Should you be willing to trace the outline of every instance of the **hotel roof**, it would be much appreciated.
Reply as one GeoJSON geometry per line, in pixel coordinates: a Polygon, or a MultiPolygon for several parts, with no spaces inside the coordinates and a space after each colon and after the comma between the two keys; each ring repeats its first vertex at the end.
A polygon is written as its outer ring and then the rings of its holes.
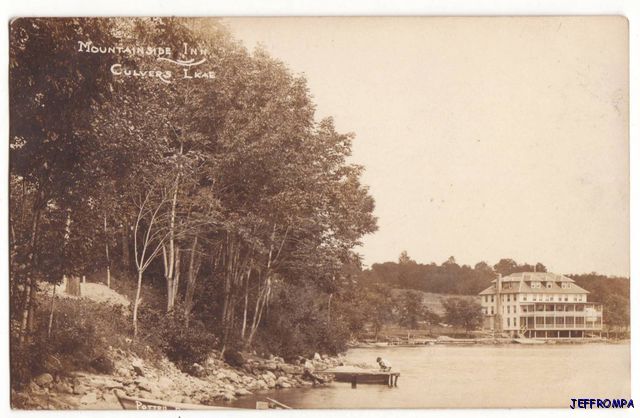
{"type": "MultiPolygon", "coordinates": [[[[546,272],[521,272],[514,273],[501,279],[501,283],[512,283],[511,288],[501,290],[501,293],[510,294],[516,293],[559,294],[588,294],[588,291],[576,285],[572,279],[558,274],[546,272]],[[549,288],[547,284],[543,285],[539,288],[531,288],[530,284],[534,282],[549,283],[549,288]],[[570,288],[563,288],[557,283],[572,283],[570,288]]],[[[495,283],[497,279],[492,280],[493,285],[478,294],[483,295],[495,294],[495,283]]]]}

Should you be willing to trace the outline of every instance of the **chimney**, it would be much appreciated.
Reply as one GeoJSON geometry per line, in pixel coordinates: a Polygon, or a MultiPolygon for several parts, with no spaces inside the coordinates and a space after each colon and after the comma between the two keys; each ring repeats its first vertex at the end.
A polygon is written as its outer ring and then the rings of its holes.
{"type": "Polygon", "coordinates": [[[496,315],[494,318],[494,328],[496,332],[502,332],[502,313],[501,296],[502,278],[502,274],[498,273],[496,280],[496,315]]]}

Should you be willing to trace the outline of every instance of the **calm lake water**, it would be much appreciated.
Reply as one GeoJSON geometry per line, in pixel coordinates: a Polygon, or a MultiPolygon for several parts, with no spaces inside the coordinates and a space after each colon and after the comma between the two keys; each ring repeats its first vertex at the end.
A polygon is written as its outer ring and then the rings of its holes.
{"type": "Polygon", "coordinates": [[[373,365],[378,355],[392,362],[394,371],[402,372],[396,389],[382,385],[359,384],[355,390],[347,383],[334,382],[330,386],[321,388],[285,389],[266,392],[239,399],[232,406],[254,408],[256,400],[263,400],[266,395],[295,408],[427,408],[452,407],[469,408],[492,407],[568,407],[571,398],[630,398],[630,344],[618,344],[548,345],[536,346],[504,345],[500,346],[442,346],[352,349],[347,352],[347,361],[356,363],[367,362],[373,365]]]}

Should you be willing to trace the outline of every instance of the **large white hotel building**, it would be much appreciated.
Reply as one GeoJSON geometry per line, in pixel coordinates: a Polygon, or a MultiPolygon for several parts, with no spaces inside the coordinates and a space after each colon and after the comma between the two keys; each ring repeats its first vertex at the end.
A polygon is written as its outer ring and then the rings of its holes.
{"type": "Polygon", "coordinates": [[[580,338],[596,336],[601,334],[603,313],[602,305],[587,302],[588,291],[576,285],[572,279],[561,275],[545,272],[520,272],[504,277],[499,277],[492,281],[492,286],[479,293],[484,316],[484,328],[527,338],[580,338]]]}

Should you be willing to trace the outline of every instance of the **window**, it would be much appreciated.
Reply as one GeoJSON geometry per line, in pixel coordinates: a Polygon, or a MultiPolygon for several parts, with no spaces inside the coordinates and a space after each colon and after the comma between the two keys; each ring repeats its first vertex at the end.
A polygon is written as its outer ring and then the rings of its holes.
{"type": "Polygon", "coordinates": [[[552,288],[552,282],[547,282],[546,285],[547,288],[552,288]]]}
{"type": "Polygon", "coordinates": [[[522,297],[522,301],[527,301],[527,294],[523,294],[522,297]]]}
{"type": "Polygon", "coordinates": [[[507,294],[507,301],[510,301],[510,296],[511,295],[507,294]]]}
{"type": "Polygon", "coordinates": [[[491,302],[494,302],[494,295],[491,295],[491,302]]]}
{"type": "Polygon", "coordinates": [[[569,300],[568,295],[565,295],[564,297],[564,301],[568,301],[569,300]]]}
{"type": "Polygon", "coordinates": [[[494,309],[492,306],[490,309],[490,314],[493,315],[494,313],[494,309]]]}
{"type": "Polygon", "coordinates": [[[510,306],[507,306],[507,313],[510,313],[510,306]]]}
{"type": "Polygon", "coordinates": [[[507,327],[508,327],[512,326],[510,324],[510,318],[507,318],[507,327]]]}

